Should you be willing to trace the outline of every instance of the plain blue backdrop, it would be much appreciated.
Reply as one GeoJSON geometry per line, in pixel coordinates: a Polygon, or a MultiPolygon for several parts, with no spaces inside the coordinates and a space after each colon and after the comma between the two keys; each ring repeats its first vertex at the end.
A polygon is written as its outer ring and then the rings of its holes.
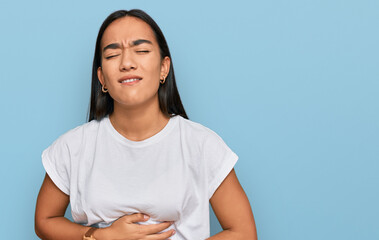
{"type": "MultiPolygon", "coordinates": [[[[96,36],[102,21],[112,12],[119,9],[141,8],[151,15],[161,27],[166,37],[172,54],[179,90],[189,118],[216,131],[240,158],[235,168],[241,183],[247,194],[254,212],[260,240],[379,239],[379,45],[379,1],[290,0],[242,1],[115,1],[0,1],[0,84],[1,133],[0,137],[1,215],[0,225],[1,239],[37,239],[34,230],[34,214],[36,198],[45,173],[40,160],[41,152],[63,133],[85,122],[89,103],[91,67],[96,36]]],[[[212,234],[222,230],[213,214],[211,220],[212,234]]]]}

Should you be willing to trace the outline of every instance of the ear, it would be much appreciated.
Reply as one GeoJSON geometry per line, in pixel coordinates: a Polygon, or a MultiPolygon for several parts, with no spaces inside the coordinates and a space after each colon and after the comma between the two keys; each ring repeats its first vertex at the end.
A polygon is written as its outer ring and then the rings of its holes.
{"type": "Polygon", "coordinates": [[[97,71],[97,75],[99,80],[102,86],[103,84],[104,86],[105,81],[104,83],[104,78],[103,74],[102,69],[101,67],[98,67],[97,71]]]}
{"type": "Polygon", "coordinates": [[[165,77],[163,78],[167,78],[167,76],[169,73],[170,66],[171,62],[169,57],[167,56],[162,60],[161,67],[160,78],[165,77]]]}

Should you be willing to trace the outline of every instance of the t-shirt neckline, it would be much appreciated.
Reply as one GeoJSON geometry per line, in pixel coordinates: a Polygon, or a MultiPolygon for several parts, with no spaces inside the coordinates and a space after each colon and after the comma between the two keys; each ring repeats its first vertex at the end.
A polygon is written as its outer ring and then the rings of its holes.
{"type": "Polygon", "coordinates": [[[159,141],[167,135],[172,129],[180,116],[180,115],[171,116],[168,122],[164,127],[164,128],[154,135],[148,138],[141,141],[134,141],[127,138],[120,134],[114,127],[111,122],[109,118],[109,115],[108,115],[103,119],[106,126],[110,132],[113,136],[124,144],[133,147],[142,147],[155,143],[159,141]]]}

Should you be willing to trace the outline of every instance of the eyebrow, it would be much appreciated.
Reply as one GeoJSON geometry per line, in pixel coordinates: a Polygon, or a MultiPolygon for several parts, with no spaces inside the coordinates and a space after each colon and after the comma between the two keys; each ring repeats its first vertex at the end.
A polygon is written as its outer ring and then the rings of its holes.
{"type": "MultiPolygon", "coordinates": [[[[144,43],[151,44],[152,46],[152,42],[148,40],[144,39],[138,39],[131,42],[133,43],[129,44],[132,47],[143,44],[144,43]]],[[[118,43],[112,43],[108,45],[103,48],[103,52],[107,50],[108,49],[121,49],[121,45],[118,43]]]]}

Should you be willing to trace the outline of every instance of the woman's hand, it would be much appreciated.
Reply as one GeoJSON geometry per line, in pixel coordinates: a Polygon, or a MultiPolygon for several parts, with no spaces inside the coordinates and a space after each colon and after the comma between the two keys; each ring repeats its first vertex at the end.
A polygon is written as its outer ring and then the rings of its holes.
{"type": "Polygon", "coordinates": [[[171,230],[160,233],[158,233],[162,231],[172,225],[172,222],[162,222],[164,223],[146,225],[138,224],[138,222],[143,222],[148,220],[150,218],[148,216],[141,213],[138,213],[130,215],[126,215],[118,219],[109,227],[97,230],[94,234],[94,238],[101,240],[161,240],[165,240],[175,234],[175,230],[171,230]]]}

